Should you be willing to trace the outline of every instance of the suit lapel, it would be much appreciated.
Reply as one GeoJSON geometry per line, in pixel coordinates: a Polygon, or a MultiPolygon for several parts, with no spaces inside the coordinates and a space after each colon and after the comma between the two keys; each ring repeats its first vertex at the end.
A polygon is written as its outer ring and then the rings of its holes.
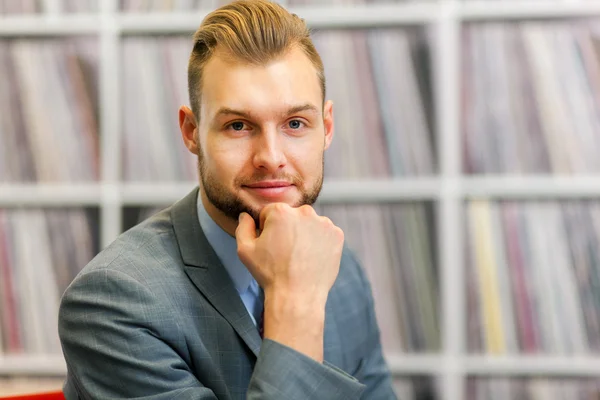
{"type": "Polygon", "coordinates": [[[197,211],[197,197],[200,190],[197,188],[171,208],[171,215],[175,233],[185,267],[185,272],[197,288],[208,300],[217,311],[226,319],[255,355],[258,356],[261,343],[261,338],[228,274],[206,238],[200,226],[197,211]]]}

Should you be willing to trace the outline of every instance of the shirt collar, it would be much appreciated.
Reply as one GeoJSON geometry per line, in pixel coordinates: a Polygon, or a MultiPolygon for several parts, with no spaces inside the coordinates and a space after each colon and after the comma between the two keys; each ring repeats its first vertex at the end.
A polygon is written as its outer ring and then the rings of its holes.
{"type": "Polygon", "coordinates": [[[198,217],[200,225],[209,243],[212,247],[231,278],[236,289],[241,296],[249,287],[253,279],[252,275],[241,261],[237,255],[237,244],[236,239],[223,230],[210,216],[205,209],[202,202],[200,193],[197,200],[198,217]]]}

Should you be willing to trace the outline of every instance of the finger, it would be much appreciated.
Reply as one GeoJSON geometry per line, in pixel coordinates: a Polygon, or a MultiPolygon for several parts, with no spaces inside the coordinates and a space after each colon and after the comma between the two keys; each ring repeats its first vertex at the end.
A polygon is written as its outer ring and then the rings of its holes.
{"type": "Polygon", "coordinates": [[[241,212],[239,216],[239,222],[235,232],[236,242],[237,240],[238,247],[252,243],[256,238],[256,228],[254,220],[250,215],[245,212],[241,212]]]}
{"type": "Polygon", "coordinates": [[[270,220],[274,219],[284,214],[292,209],[288,204],[280,202],[271,203],[266,205],[261,211],[259,217],[259,221],[260,233],[264,230],[266,222],[270,220]]]}
{"type": "Polygon", "coordinates": [[[259,228],[260,232],[262,232],[264,228],[265,222],[267,218],[276,207],[275,203],[271,203],[267,205],[261,210],[261,211],[259,215],[259,228]]]}

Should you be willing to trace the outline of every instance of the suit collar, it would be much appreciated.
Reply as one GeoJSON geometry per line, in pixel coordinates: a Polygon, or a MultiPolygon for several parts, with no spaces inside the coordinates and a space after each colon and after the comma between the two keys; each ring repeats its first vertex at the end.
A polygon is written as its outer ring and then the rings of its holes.
{"type": "Polygon", "coordinates": [[[199,223],[197,207],[197,199],[199,192],[198,187],[172,207],[171,212],[173,227],[187,275],[198,289],[221,315],[227,320],[256,356],[260,350],[261,340],[257,330],[248,313],[230,277],[206,238],[199,223]]]}
{"type": "Polygon", "coordinates": [[[207,212],[202,202],[201,196],[198,196],[197,205],[197,210],[201,229],[210,245],[226,270],[229,276],[230,276],[237,291],[241,295],[247,292],[251,284],[254,280],[249,271],[239,258],[237,254],[237,245],[236,238],[232,236],[220,227],[207,212]]]}
{"type": "Polygon", "coordinates": [[[186,266],[205,267],[210,265],[219,266],[220,262],[207,240],[199,224],[196,200],[199,194],[199,188],[197,187],[185,197],[173,205],[171,211],[171,215],[174,231],[179,245],[180,251],[183,261],[186,266]]]}

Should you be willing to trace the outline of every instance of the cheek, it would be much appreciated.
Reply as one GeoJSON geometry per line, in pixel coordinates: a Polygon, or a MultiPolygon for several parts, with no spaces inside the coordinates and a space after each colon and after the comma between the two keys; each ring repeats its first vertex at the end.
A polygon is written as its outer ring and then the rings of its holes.
{"type": "Polygon", "coordinates": [[[288,154],[288,162],[293,164],[295,170],[302,175],[305,180],[310,180],[316,175],[321,172],[322,166],[323,150],[323,146],[318,144],[312,144],[309,146],[299,146],[289,149],[288,154]]]}
{"type": "Polygon", "coordinates": [[[209,148],[210,157],[208,157],[207,168],[213,176],[220,179],[223,184],[230,184],[243,170],[246,162],[246,158],[243,151],[238,148],[230,148],[220,143],[209,148]]]}

